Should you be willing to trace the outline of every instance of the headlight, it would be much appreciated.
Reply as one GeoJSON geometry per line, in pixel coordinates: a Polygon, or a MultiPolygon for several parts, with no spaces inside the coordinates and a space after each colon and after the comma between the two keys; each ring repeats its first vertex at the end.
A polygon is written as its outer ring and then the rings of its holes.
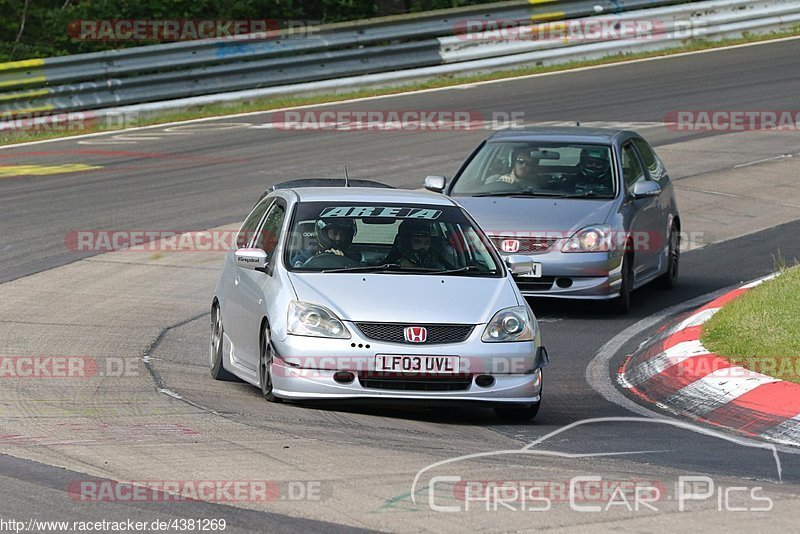
{"type": "Polygon", "coordinates": [[[342,322],[331,312],[324,307],[304,302],[291,301],[288,308],[288,333],[297,335],[348,339],[352,336],[342,322]]]}
{"type": "Polygon", "coordinates": [[[610,240],[611,234],[610,227],[606,225],[593,225],[584,228],[575,233],[562,247],[562,252],[566,253],[573,252],[591,252],[606,251],[610,250],[610,240]]]}
{"type": "Polygon", "coordinates": [[[496,342],[529,341],[534,339],[536,334],[536,320],[529,312],[527,306],[514,306],[516,307],[506,308],[496,313],[487,325],[481,338],[483,342],[496,342]]]}

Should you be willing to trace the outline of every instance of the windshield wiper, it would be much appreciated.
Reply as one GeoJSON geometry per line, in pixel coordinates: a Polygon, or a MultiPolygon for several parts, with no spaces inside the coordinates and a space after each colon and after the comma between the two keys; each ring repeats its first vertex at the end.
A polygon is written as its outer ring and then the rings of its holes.
{"type": "Polygon", "coordinates": [[[558,197],[562,196],[561,194],[541,191],[507,191],[503,192],[499,191],[494,192],[478,193],[469,195],[473,197],[491,197],[495,196],[500,197],[518,197],[522,198],[527,197],[558,197]]]}
{"type": "Polygon", "coordinates": [[[594,191],[584,191],[586,192],[560,195],[556,198],[600,198],[609,199],[614,197],[607,194],[599,194],[594,191]]]}
{"type": "Polygon", "coordinates": [[[438,270],[434,268],[416,267],[404,267],[396,263],[386,263],[388,264],[376,265],[363,265],[348,267],[329,269],[325,269],[320,272],[327,273],[350,272],[376,272],[385,271],[400,272],[404,271],[419,272],[433,272],[438,270]]]}
{"type": "Polygon", "coordinates": [[[457,268],[439,270],[431,271],[431,274],[454,274],[463,272],[474,271],[479,271],[489,273],[496,272],[482,269],[480,267],[473,265],[468,265],[468,266],[457,268]]]}

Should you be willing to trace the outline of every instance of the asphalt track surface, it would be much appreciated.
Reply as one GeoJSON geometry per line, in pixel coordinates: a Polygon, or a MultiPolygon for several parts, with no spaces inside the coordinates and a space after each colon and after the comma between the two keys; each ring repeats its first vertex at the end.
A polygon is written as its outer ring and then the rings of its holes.
{"type": "MultiPolygon", "coordinates": [[[[351,177],[378,179],[399,187],[417,188],[425,174],[452,174],[462,158],[488,132],[288,132],[251,126],[270,122],[268,114],[183,125],[148,137],[146,130],[111,141],[109,136],[0,149],[0,165],[53,165],[81,163],[102,167],[94,171],[0,179],[1,263],[0,284],[85,258],[64,246],[64,236],[74,229],[203,229],[242,220],[260,193],[273,182],[308,176],[340,176],[340,167],[347,163],[351,177]]],[[[443,440],[458,440],[475,428],[525,444],[583,419],[636,415],[602,397],[584,380],[587,366],[602,345],[623,329],[662,309],[773,272],[778,252],[790,262],[800,258],[800,221],[787,223],[684,253],[680,288],[667,292],[647,287],[635,293],[631,315],[611,318],[601,306],[547,301],[533,302],[553,363],[546,371],[543,408],[533,424],[501,424],[485,409],[466,409],[454,414],[437,410],[332,406],[317,410],[305,421],[307,434],[324,437],[338,421],[366,442],[384,440],[387,451],[410,450],[424,455],[443,440]],[[397,436],[408,420],[431,423],[442,436],[397,436]],[[377,415],[384,417],[374,429],[364,422],[377,415]]],[[[493,84],[333,106],[329,109],[437,109],[472,110],[488,117],[495,111],[523,111],[526,121],[660,122],[668,112],[680,109],[795,109],[800,87],[798,41],[787,42],[493,84]]],[[[706,474],[720,480],[777,482],[775,458],[770,452],[665,424],[651,425],[633,421],[611,421],[576,426],[553,438],[550,447],[568,455],[637,452],[620,460],[584,459],[578,473],[609,472],[671,480],[675,473],[706,474]]],[[[45,504],[54,519],[89,520],[92,516],[153,519],[163,514],[225,517],[237,531],[272,529],[329,531],[337,525],[267,512],[206,503],[142,503],[136,506],[109,504],[89,509],[64,505],[63,487],[76,476],[59,468],[0,455],[0,511],[4,517],[35,515],[45,504]]],[[[271,425],[296,429],[297,412],[264,404],[252,387],[230,384],[224,397],[210,388],[205,372],[181,374],[155,365],[158,381],[190,402],[268,432],[263,420],[266,413],[271,425]]],[[[199,315],[167,329],[151,351],[162,360],[202,368],[204,361],[186,355],[205,354],[208,316],[199,315]]],[[[791,502],[800,491],[800,457],[787,451],[780,454],[782,484],[770,488],[791,502]]],[[[643,132],[657,147],[714,136],[656,128],[643,132]]],[[[552,462],[550,477],[565,478],[577,468],[561,458],[552,462]]],[[[608,370],[610,377],[624,356],[649,334],[643,331],[621,350],[608,370]]],[[[556,528],[590,526],[589,517],[547,525],[556,528]]],[[[409,523],[372,526],[387,530],[422,530],[426,527],[409,523]]],[[[781,511],[761,518],[765,527],[791,519],[781,511]]],[[[726,163],[749,159],[734,146],[726,163]]],[[[678,182],[693,175],[689,164],[675,174],[678,182]]],[[[646,523],[630,523],[634,530],[653,528],[646,523]]],[[[4,309],[4,320],[13,317],[13,310],[4,309]]],[[[531,528],[530,519],[517,528],[531,528]]],[[[731,519],[711,522],[711,528],[731,519]]]]}

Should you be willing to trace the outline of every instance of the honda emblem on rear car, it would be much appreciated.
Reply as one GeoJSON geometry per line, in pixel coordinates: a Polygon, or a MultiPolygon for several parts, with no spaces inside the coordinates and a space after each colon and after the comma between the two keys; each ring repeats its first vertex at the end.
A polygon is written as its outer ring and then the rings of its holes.
{"type": "Polygon", "coordinates": [[[427,337],[427,330],[425,327],[413,326],[409,326],[404,329],[404,336],[406,341],[416,343],[422,343],[426,341],[427,337]]]}
{"type": "Polygon", "coordinates": [[[501,251],[508,253],[513,253],[518,251],[520,246],[519,240],[511,239],[506,239],[501,242],[501,251]]]}

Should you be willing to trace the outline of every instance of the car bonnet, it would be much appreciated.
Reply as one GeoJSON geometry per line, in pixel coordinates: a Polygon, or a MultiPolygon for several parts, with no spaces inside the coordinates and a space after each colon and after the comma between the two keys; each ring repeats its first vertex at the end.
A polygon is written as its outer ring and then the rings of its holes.
{"type": "Polygon", "coordinates": [[[518,301],[511,278],[493,278],[483,277],[365,273],[300,273],[292,272],[289,276],[299,300],[325,306],[346,321],[472,324],[487,323],[498,309],[517,305],[518,301]]]}
{"type": "Polygon", "coordinates": [[[570,234],[590,224],[600,224],[606,221],[614,205],[614,199],[604,200],[576,199],[481,197],[460,197],[453,197],[471,214],[486,233],[492,235],[500,235],[512,232],[556,232],[570,234]]]}

